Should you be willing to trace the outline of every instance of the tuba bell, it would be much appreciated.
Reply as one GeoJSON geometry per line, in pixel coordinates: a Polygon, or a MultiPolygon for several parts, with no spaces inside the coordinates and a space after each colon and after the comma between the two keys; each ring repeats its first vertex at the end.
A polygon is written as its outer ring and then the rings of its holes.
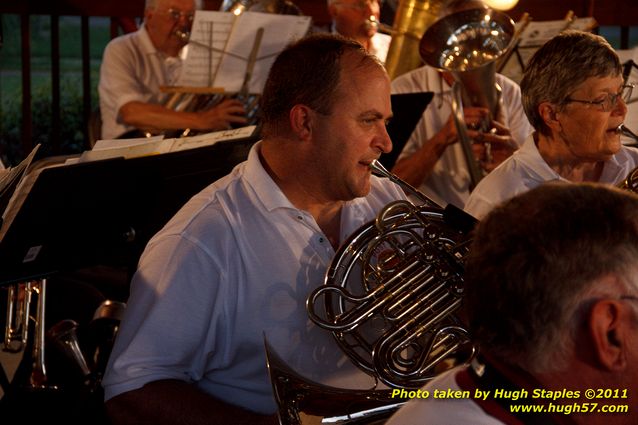
{"type": "MultiPolygon", "coordinates": [[[[498,116],[501,102],[501,89],[495,81],[497,61],[510,49],[514,39],[515,25],[509,16],[496,10],[479,8],[457,12],[444,17],[430,26],[423,36],[419,46],[419,52],[425,63],[441,71],[450,73],[455,81],[452,88],[453,95],[452,106],[453,116],[471,179],[472,190],[485,173],[474,158],[463,114],[463,105],[483,107],[489,110],[491,119],[498,116]]],[[[482,126],[481,131],[488,131],[488,121],[482,126]]],[[[486,146],[486,155],[489,155],[489,146],[486,146]]]]}
{"type": "Polygon", "coordinates": [[[448,0],[400,0],[394,18],[391,32],[392,36],[385,63],[386,69],[391,79],[421,66],[422,61],[418,53],[419,42],[426,29],[436,21],[441,9],[448,0]]]}

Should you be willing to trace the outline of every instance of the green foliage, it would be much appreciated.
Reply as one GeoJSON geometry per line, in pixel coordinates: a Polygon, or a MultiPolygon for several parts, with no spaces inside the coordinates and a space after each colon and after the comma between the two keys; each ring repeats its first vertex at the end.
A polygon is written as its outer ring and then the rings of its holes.
{"type": "MultiPolygon", "coordinates": [[[[35,15],[30,17],[31,41],[30,63],[31,67],[32,121],[32,142],[34,146],[38,143],[43,143],[38,155],[69,154],[81,152],[85,145],[83,99],[82,95],[81,58],[82,42],[80,17],[61,16],[59,21],[60,57],[60,70],[62,75],[60,83],[60,120],[59,151],[54,152],[52,130],[51,71],[51,20],[49,16],[35,15]]],[[[22,152],[22,131],[21,62],[22,48],[20,36],[20,17],[16,15],[1,15],[4,37],[4,43],[0,51],[0,157],[6,165],[15,165],[29,152],[22,152]]],[[[100,18],[90,17],[89,22],[89,52],[91,60],[91,105],[97,105],[97,85],[102,54],[105,46],[110,39],[110,30],[108,18],[100,18]]]]}
{"type": "MultiPolygon", "coordinates": [[[[41,81],[32,91],[32,135],[33,145],[42,144],[41,150],[38,155],[47,156],[55,154],[68,154],[79,153],[84,150],[85,138],[83,120],[83,100],[81,88],[78,83],[78,79],[71,76],[64,76],[60,83],[61,98],[60,103],[60,152],[53,152],[52,117],[52,100],[50,79],[41,81]]],[[[21,129],[22,123],[21,96],[16,96],[6,99],[0,122],[0,153],[5,164],[16,165],[28,152],[22,152],[21,129]]],[[[97,96],[93,95],[92,104],[97,104],[97,96]]]]}

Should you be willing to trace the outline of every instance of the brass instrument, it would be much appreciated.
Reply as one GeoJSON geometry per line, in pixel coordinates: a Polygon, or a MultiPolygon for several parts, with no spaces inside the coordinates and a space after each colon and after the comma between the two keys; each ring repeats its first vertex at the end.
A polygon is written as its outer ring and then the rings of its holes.
{"type": "Polygon", "coordinates": [[[66,319],[57,323],[47,331],[47,335],[57,349],[78,368],[84,380],[85,384],[90,386],[93,378],[92,372],[80,347],[77,332],[79,325],[76,321],[70,319],[66,319]]]}
{"type": "Polygon", "coordinates": [[[374,28],[378,32],[389,34],[394,34],[394,30],[392,26],[383,23],[378,20],[375,15],[372,15],[366,19],[365,24],[366,28],[371,29],[369,28],[374,28]]]}
{"type": "MultiPolygon", "coordinates": [[[[624,180],[617,185],[617,187],[624,190],[628,190],[634,193],[638,194],[638,166],[630,172],[624,180]]],[[[626,127],[624,124],[618,126],[616,131],[622,135],[629,137],[634,139],[637,143],[625,146],[637,146],[638,140],[638,135],[637,135],[626,127]]]]}
{"type": "Polygon", "coordinates": [[[46,278],[12,285],[8,287],[7,308],[7,313],[5,326],[4,351],[15,353],[24,352],[23,362],[29,362],[29,367],[25,376],[26,382],[20,384],[25,390],[42,390],[57,389],[48,383],[45,362],[45,326],[46,288],[46,278]],[[31,352],[27,352],[29,331],[32,323],[34,335],[31,347],[31,352]],[[33,300],[36,296],[35,315],[32,315],[31,309],[33,300]]]}
{"type": "Polygon", "coordinates": [[[633,139],[636,142],[630,145],[631,146],[636,146],[638,143],[638,134],[635,133],[623,124],[619,125],[616,131],[622,135],[623,136],[633,139]]]}
{"type": "MultiPolygon", "coordinates": [[[[452,205],[444,209],[410,185],[389,172],[376,160],[369,165],[374,173],[390,179],[424,203],[418,207],[408,201],[396,201],[389,204],[370,222],[361,227],[338,250],[326,274],[324,283],[309,295],[306,306],[311,320],[319,326],[332,332],[339,346],[358,367],[390,387],[416,389],[441,372],[459,363],[468,362],[476,353],[461,320],[455,315],[460,306],[463,292],[463,262],[470,245],[469,234],[475,223],[474,219],[452,205]]],[[[267,345],[269,369],[282,424],[316,423],[318,417],[322,423],[357,424],[383,423],[405,400],[393,396],[390,389],[369,391],[343,390],[308,382],[282,364],[267,345]],[[307,422],[303,419],[313,418],[313,422],[307,422]],[[332,401],[326,406],[326,397],[332,401]]]]}
{"type": "MultiPolygon", "coordinates": [[[[248,92],[248,84],[252,76],[252,71],[260,45],[263,29],[262,34],[258,32],[253,44],[253,48],[249,58],[243,86],[238,93],[230,93],[219,87],[212,87],[212,73],[209,77],[208,87],[185,87],[181,86],[167,87],[161,87],[161,92],[170,94],[164,104],[167,108],[179,111],[188,112],[201,111],[213,107],[227,98],[236,98],[244,105],[246,112],[247,125],[258,125],[258,104],[260,95],[248,92]]],[[[239,15],[246,11],[255,11],[266,13],[297,15],[302,15],[301,11],[292,1],[286,0],[223,0],[219,10],[239,15]]],[[[191,39],[191,31],[190,27],[176,29],[174,34],[185,43],[189,43],[202,48],[214,51],[220,51],[209,45],[191,39]]],[[[192,135],[191,129],[185,129],[178,137],[184,137],[192,135]]],[[[153,135],[150,131],[144,134],[148,137],[153,135]]]]}
{"type": "MultiPolygon", "coordinates": [[[[491,112],[490,120],[480,129],[487,132],[486,124],[499,114],[501,89],[495,81],[496,67],[497,60],[505,54],[511,46],[514,39],[514,23],[506,14],[490,9],[472,9],[451,14],[441,19],[428,28],[420,42],[419,51],[425,63],[444,72],[448,72],[454,77],[452,106],[453,116],[471,179],[471,191],[483,176],[484,172],[475,159],[472,151],[471,142],[468,136],[463,111],[463,105],[485,107],[491,112]]],[[[489,153],[489,146],[486,146],[486,153],[489,153]]]]}
{"type": "Polygon", "coordinates": [[[469,344],[469,338],[461,323],[453,314],[460,307],[463,288],[463,259],[468,251],[469,235],[446,222],[446,211],[374,161],[371,165],[373,171],[393,180],[425,202],[419,208],[407,201],[395,201],[384,207],[373,221],[364,226],[341,246],[327,272],[324,284],[313,291],[308,298],[307,307],[310,318],[317,325],[332,332],[341,348],[358,367],[392,387],[418,388],[440,371],[441,363],[469,344]]]}
{"type": "Polygon", "coordinates": [[[265,341],[265,349],[269,373],[273,387],[273,391],[279,408],[279,421],[280,425],[342,424],[383,424],[406,400],[399,397],[392,397],[391,390],[351,390],[336,388],[311,382],[294,371],[280,358],[269,344],[265,341]]]}
{"type": "Polygon", "coordinates": [[[638,195],[638,167],[633,169],[625,179],[617,185],[617,187],[624,190],[628,190],[638,195]]]}
{"type": "Polygon", "coordinates": [[[392,80],[402,74],[417,68],[422,65],[422,60],[418,53],[420,40],[427,28],[436,21],[442,8],[448,0],[400,0],[395,15],[392,28],[392,37],[385,63],[386,70],[392,80]]]}
{"type": "Polygon", "coordinates": [[[301,15],[301,11],[291,0],[224,0],[219,10],[239,14],[249,10],[267,13],[301,15]]]}

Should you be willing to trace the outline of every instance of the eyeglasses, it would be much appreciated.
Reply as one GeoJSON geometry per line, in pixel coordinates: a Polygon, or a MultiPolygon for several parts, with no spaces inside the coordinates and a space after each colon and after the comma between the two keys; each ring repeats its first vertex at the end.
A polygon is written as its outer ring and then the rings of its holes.
{"type": "Polygon", "coordinates": [[[344,2],[336,2],[332,4],[335,4],[333,5],[346,7],[359,10],[364,10],[375,5],[379,5],[379,0],[362,0],[350,3],[344,2]]]}
{"type": "Polygon", "coordinates": [[[624,102],[628,102],[630,100],[634,85],[630,84],[628,85],[623,85],[618,93],[612,94],[607,94],[604,99],[596,101],[581,100],[575,99],[569,98],[571,97],[566,98],[565,103],[575,102],[599,106],[603,112],[608,112],[615,108],[617,104],[619,98],[622,98],[624,102]]]}
{"type": "Polygon", "coordinates": [[[192,22],[194,19],[194,12],[190,11],[188,12],[184,12],[177,9],[171,8],[167,10],[167,13],[173,21],[178,22],[183,16],[187,21],[192,22]]]}

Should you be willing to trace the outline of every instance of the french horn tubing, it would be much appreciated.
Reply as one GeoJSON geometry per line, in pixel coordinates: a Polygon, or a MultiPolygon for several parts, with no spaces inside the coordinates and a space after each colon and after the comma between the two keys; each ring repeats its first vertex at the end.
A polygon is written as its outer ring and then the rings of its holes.
{"type": "Polygon", "coordinates": [[[392,391],[415,390],[437,374],[457,364],[469,362],[474,356],[475,349],[461,320],[456,315],[462,299],[464,259],[469,250],[470,232],[477,220],[452,205],[443,208],[410,185],[389,172],[376,160],[369,165],[375,174],[388,178],[421,201],[423,205],[417,206],[408,201],[395,201],[384,207],[374,220],[364,225],[340,246],[326,274],[324,283],[309,295],[306,305],[309,316],[314,323],[332,333],[340,347],[359,368],[388,386],[370,390],[340,389],[312,382],[298,374],[282,361],[266,340],[266,356],[281,425],[307,425],[321,423],[342,424],[383,424],[407,399],[392,391]]]}
{"type": "MultiPolygon", "coordinates": [[[[395,201],[384,207],[375,219],[358,230],[341,246],[327,272],[324,284],[314,290],[307,299],[307,310],[312,321],[320,327],[332,332],[340,347],[358,367],[390,387],[401,388],[418,388],[446,367],[444,362],[458,354],[466,362],[474,353],[466,330],[455,314],[460,307],[463,290],[463,263],[470,241],[468,229],[474,224],[472,219],[459,226],[460,220],[453,220],[452,207],[444,209],[374,161],[371,166],[374,172],[389,178],[424,201],[420,208],[407,201],[395,201]]],[[[456,217],[462,217],[464,213],[456,211],[456,217]]]]}

